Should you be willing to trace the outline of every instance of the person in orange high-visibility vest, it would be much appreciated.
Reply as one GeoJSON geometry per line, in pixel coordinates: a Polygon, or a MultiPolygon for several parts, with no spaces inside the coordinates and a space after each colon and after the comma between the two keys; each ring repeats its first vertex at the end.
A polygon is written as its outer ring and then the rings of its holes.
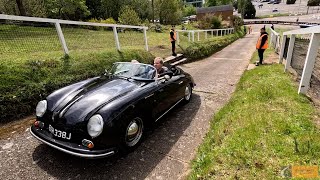
{"type": "Polygon", "coordinates": [[[268,46],[268,34],[265,30],[265,28],[261,28],[260,33],[261,33],[256,45],[256,49],[258,50],[259,60],[260,61],[256,63],[256,66],[258,66],[263,63],[263,54],[266,48],[267,50],[268,46]]]}
{"type": "Polygon", "coordinates": [[[177,56],[177,54],[175,52],[175,45],[176,37],[176,33],[173,27],[170,31],[170,39],[172,46],[172,54],[173,56],[177,56]]]}

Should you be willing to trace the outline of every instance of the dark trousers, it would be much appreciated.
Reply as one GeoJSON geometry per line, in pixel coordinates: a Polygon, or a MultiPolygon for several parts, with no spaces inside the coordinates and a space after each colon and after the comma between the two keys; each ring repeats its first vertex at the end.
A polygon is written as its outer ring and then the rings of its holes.
{"type": "Polygon", "coordinates": [[[175,41],[173,41],[171,42],[172,46],[172,55],[176,55],[175,50],[175,41]]]}
{"type": "Polygon", "coordinates": [[[263,60],[263,54],[265,50],[266,49],[258,49],[259,61],[260,64],[262,64],[263,60]]]}

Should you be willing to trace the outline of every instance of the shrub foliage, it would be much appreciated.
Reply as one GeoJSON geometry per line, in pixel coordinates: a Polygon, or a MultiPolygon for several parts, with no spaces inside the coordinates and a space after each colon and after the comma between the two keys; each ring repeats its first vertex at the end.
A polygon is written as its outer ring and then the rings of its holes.
{"type": "Polygon", "coordinates": [[[13,65],[0,64],[0,74],[6,74],[6,76],[0,76],[1,85],[0,86],[0,123],[7,122],[16,118],[20,118],[29,115],[35,111],[35,107],[38,101],[44,98],[55,90],[75,82],[92,77],[101,75],[105,69],[109,69],[115,61],[128,61],[135,59],[144,63],[151,63],[154,57],[148,52],[141,50],[131,50],[122,52],[114,51],[97,52],[84,55],[76,55],[69,57],[64,57],[60,59],[32,59],[19,65],[11,66],[13,65]]]}

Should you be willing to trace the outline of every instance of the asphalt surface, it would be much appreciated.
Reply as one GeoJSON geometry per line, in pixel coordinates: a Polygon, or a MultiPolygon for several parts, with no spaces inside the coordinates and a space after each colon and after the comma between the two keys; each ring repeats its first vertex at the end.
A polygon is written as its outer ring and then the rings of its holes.
{"type": "Polygon", "coordinates": [[[133,152],[124,157],[115,156],[111,158],[94,160],[89,160],[75,157],[61,152],[41,143],[30,135],[29,129],[24,129],[20,131],[11,132],[6,138],[0,137],[0,179],[101,179],[113,179],[128,180],[140,179],[171,180],[184,179],[190,170],[190,162],[195,156],[197,148],[201,143],[203,138],[208,130],[210,121],[215,112],[225,104],[226,104],[242,74],[249,64],[249,60],[255,49],[255,44],[258,37],[258,33],[253,33],[235,42],[221,51],[206,59],[181,66],[185,71],[190,73],[194,78],[197,84],[191,102],[188,104],[179,106],[162,119],[153,132],[148,132],[142,144],[133,152]]]}

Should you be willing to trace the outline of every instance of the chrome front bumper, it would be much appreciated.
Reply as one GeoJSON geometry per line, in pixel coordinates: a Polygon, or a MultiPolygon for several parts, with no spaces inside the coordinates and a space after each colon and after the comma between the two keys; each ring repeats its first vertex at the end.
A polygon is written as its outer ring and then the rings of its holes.
{"type": "Polygon", "coordinates": [[[55,144],[43,138],[39,137],[39,135],[38,135],[32,131],[33,126],[32,128],[31,126],[30,131],[31,135],[33,136],[40,141],[56,149],[66,153],[69,154],[80,157],[84,158],[88,158],[91,159],[107,157],[112,155],[116,153],[115,152],[114,150],[107,151],[109,152],[99,153],[93,153],[87,152],[85,153],[77,152],[70,150],[66,149],[55,144]]]}

